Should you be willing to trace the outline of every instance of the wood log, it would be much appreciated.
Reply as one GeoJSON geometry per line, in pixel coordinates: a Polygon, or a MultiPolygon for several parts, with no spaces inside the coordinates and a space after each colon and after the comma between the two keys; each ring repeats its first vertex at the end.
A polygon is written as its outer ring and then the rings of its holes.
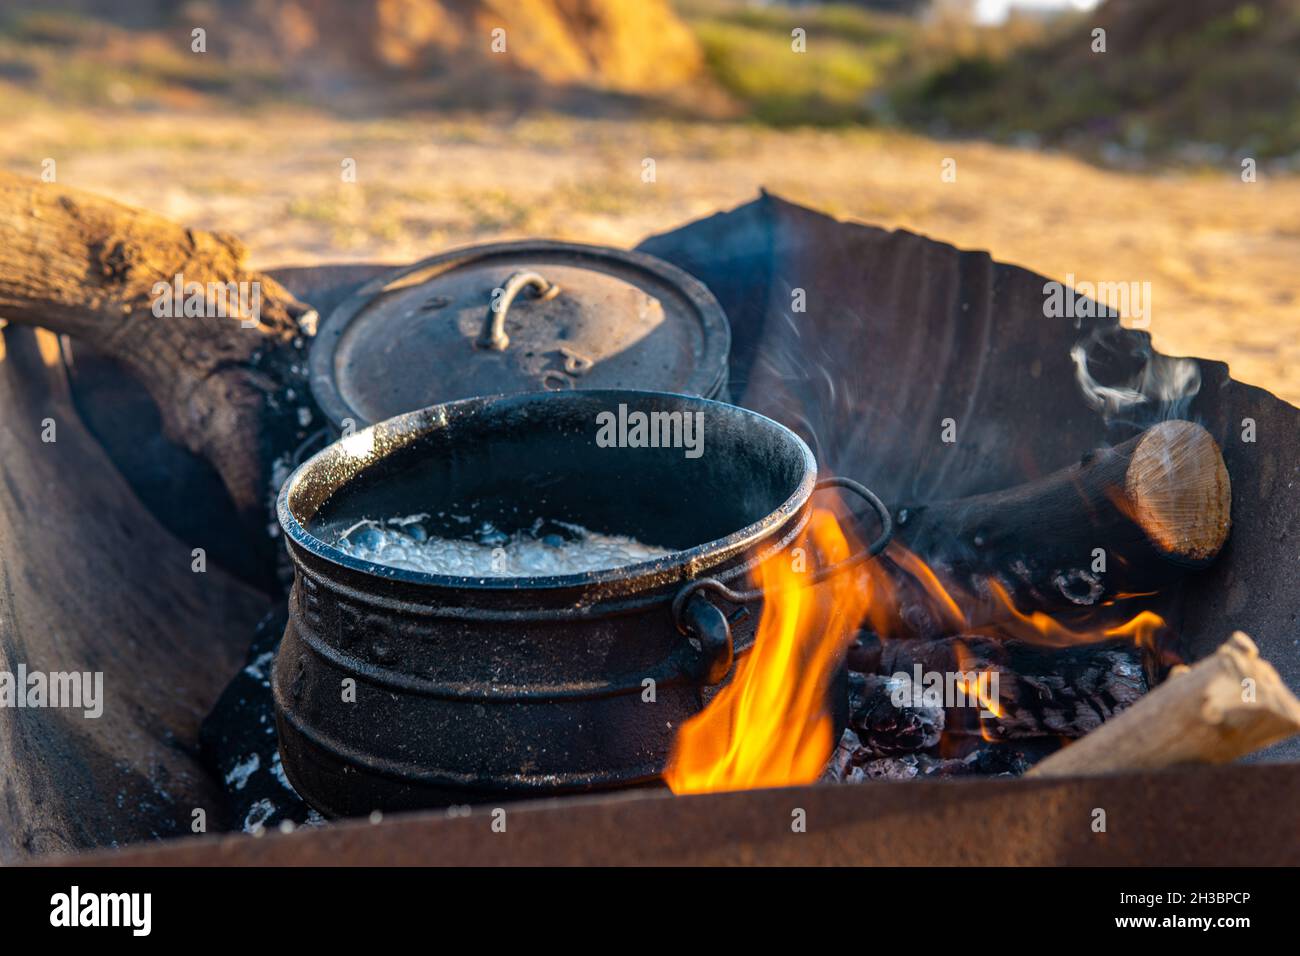
{"type": "Polygon", "coordinates": [[[244,267],[244,247],[231,236],[188,229],[153,214],[78,191],[0,172],[0,320],[42,327],[85,340],[124,363],[145,386],[160,409],[166,436],[213,463],[243,519],[264,528],[272,462],[288,445],[299,412],[291,398],[307,400],[305,362],[300,352],[303,323],[310,324],[313,313],[273,280],[244,267]],[[238,314],[213,317],[156,317],[157,284],[173,284],[177,278],[204,288],[244,283],[250,297],[256,291],[259,313],[253,328],[238,314]]]}
{"type": "Polygon", "coordinates": [[[922,674],[964,675],[960,684],[970,691],[958,706],[948,706],[942,726],[948,734],[981,736],[994,741],[1048,736],[1074,738],[1088,734],[1144,697],[1149,685],[1141,649],[1130,640],[1110,640],[1068,647],[1055,647],[983,635],[961,635],[934,641],[885,641],[877,665],[878,673],[912,679],[914,684],[922,684],[922,674]],[[996,696],[992,694],[991,679],[986,696],[997,698],[986,702],[975,692],[979,686],[970,674],[997,674],[996,696]]]}
{"type": "Polygon", "coordinates": [[[1189,764],[1227,763],[1300,732],[1300,702],[1285,685],[1273,667],[1260,657],[1256,646],[1245,633],[1237,632],[1213,654],[1190,667],[1177,667],[1167,680],[1120,716],[1036,765],[1029,773],[1035,776],[1065,776],[1159,769],[1189,764]]]}
{"type": "Polygon", "coordinates": [[[1079,464],[1027,484],[997,492],[898,510],[896,540],[939,570],[941,577],[977,598],[990,598],[990,618],[996,618],[1000,602],[992,592],[998,584],[1021,610],[1092,608],[1129,595],[1153,592],[1188,569],[1207,566],[1221,549],[1230,531],[1231,486],[1220,450],[1205,428],[1188,421],[1166,421],[1115,447],[1088,453],[1079,464]]]}

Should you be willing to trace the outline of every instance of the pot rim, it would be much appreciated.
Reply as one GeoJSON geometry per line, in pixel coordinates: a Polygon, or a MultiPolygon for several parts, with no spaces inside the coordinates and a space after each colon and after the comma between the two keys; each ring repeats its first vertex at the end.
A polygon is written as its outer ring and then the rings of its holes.
{"type": "MultiPolygon", "coordinates": [[[[323,561],[382,581],[467,591],[511,593],[533,590],[557,590],[620,582],[642,581],[656,587],[683,567],[691,570],[684,578],[692,578],[766,538],[778,533],[810,500],[817,480],[817,462],[811,450],[798,434],[774,419],[740,406],[689,394],[637,389],[602,389],[561,392],[512,393],[463,399],[404,413],[374,424],[334,442],[299,465],[284,482],[277,497],[277,516],[289,542],[323,561]],[[750,417],[784,435],[804,460],[803,474],[791,494],[771,513],[725,536],[646,561],[574,574],[518,577],[477,577],[435,574],[393,567],[353,557],[310,532],[290,509],[289,496],[311,467],[320,467],[321,457],[343,455],[342,445],[349,440],[372,448],[376,431],[406,431],[414,440],[445,424],[450,410],[468,406],[541,398],[563,401],[581,399],[673,398],[700,405],[706,412],[709,406],[750,417]]],[[[393,453],[397,446],[377,456],[376,461],[393,453]]],[[[370,461],[358,473],[374,466],[370,461]]],[[[354,474],[339,485],[356,479],[354,474]]]]}

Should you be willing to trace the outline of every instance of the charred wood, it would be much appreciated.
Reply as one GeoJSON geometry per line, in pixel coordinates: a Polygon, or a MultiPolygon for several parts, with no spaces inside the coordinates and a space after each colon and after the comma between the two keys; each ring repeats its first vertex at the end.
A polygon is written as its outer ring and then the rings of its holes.
{"type": "MultiPolygon", "coordinates": [[[[1230,530],[1231,486],[1219,447],[1204,428],[1188,421],[1166,421],[1116,447],[1090,452],[1076,465],[1027,484],[993,493],[899,509],[896,539],[939,571],[941,577],[975,596],[988,599],[990,620],[1000,611],[992,585],[1000,585],[1020,609],[1092,608],[1128,595],[1152,592],[1189,570],[1210,564],[1222,547],[1230,530]]],[[[917,636],[932,636],[932,630],[919,629],[917,636]]]]}
{"type": "Polygon", "coordinates": [[[1088,733],[1144,696],[1149,686],[1141,650],[1131,641],[1117,640],[1060,648],[977,635],[965,635],[933,641],[885,642],[878,667],[879,673],[906,677],[921,687],[921,703],[946,702],[946,731],[955,734],[972,734],[1001,739],[1049,736],[1076,738],[1088,733]],[[954,703],[950,691],[954,683],[961,692],[954,703]],[[991,690],[993,700],[985,700],[980,694],[991,690]]]}

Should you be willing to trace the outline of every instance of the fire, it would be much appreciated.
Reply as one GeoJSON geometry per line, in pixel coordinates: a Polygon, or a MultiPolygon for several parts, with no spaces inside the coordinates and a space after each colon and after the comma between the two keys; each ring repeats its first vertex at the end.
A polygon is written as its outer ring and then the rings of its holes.
{"type": "MultiPolygon", "coordinates": [[[[680,728],[664,777],[675,794],[806,784],[821,777],[834,746],[835,729],[828,705],[830,685],[851,639],[865,626],[883,641],[982,635],[1061,647],[1122,638],[1132,641],[1159,665],[1173,663],[1166,643],[1167,627],[1160,615],[1144,610],[1122,623],[1073,628],[1040,611],[1021,611],[1001,583],[992,577],[977,583],[978,595],[944,582],[939,572],[900,544],[891,544],[880,558],[811,588],[806,581],[815,560],[827,564],[845,559],[855,549],[831,511],[816,509],[799,551],[786,552],[763,563],[756,572],[756,583],[766,595],[752,650],[739,661],[733,680],[722,689],[706,709],[680,728]],[[791,559],[796,554],[810,555],[805,564],[791,559]]],[[[993,727],[1005,712],[1003,702],[988,692],[990,670],[974,668],[967,647],[959,640],[955,645],[958,687],[981,707],[980,734],[986,742],[1000,742],[993,727]]]]}
{"type": "MultiPolygon", "coordinates": [[[[990,678],[991,670],[978,671],[973,682],[962,676],[958,677],[958,683],[965,694],[978,700],[982,710],[990,713],[995,717],[1001,717],[1003,713],[1000,701],[985,691],[991,684],[990,678]]],[[[954,645],[959,675],[963,675],[973,672],[971,664],[971,655],[967,647],[960,641],[954,645]]]]}
{"type": "Polygon", "coordinates": [[[821,775],[834,744],[832,720],[827,708],[829,683],[866,611],[870,597],[851,574],[839,575],[817,589],[804,586],[811,568],[798,558],[812,552],[825,562],[837,562],[850,556],[850,544],[833,513],[817,508],[811,517],[806,541],[798,552],[788,552],[764,562],[757,570],[758,584],[767,596],[752,650],[738,665],[734,679],[724,687],[705,710],[684,725],[678,733],[664,778],[675,794],[811,783],[821,775]]]}
{"type": "Polygon", "coordinates": [[[1018,610],[1004,587],[995,580],[989,580],[989,585],[1004,613],[998,623],[1002,631],[1012,637],[1064,646],[1125,637],[1130,638],[1146,649],[1154,650],[1156,636],[1165,625],[1164,620],[1154,612],[1144,611],[1119,626],[1078,630],[1068,628],[1040,610],[1027,614],[1018,610]]]}

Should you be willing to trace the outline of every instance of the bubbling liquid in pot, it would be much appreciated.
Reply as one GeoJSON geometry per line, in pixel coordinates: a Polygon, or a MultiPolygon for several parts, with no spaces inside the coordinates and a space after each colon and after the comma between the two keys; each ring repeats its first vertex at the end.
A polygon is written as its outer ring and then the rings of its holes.
{"type": "Polygon", "coordinates": [[[624,536],[594,532],[575,524],[539,518],[527,529],[507,534],[485,521],[467,538],[446,538],[430,536],[421,522],[430,516],[419,514],[379,521],[364,519],[344,530],[336,545],[349,556],[396,568],[441,575],[498,578],[567,575],[621,567],[668,555],[671,551],[624,536]]]}

